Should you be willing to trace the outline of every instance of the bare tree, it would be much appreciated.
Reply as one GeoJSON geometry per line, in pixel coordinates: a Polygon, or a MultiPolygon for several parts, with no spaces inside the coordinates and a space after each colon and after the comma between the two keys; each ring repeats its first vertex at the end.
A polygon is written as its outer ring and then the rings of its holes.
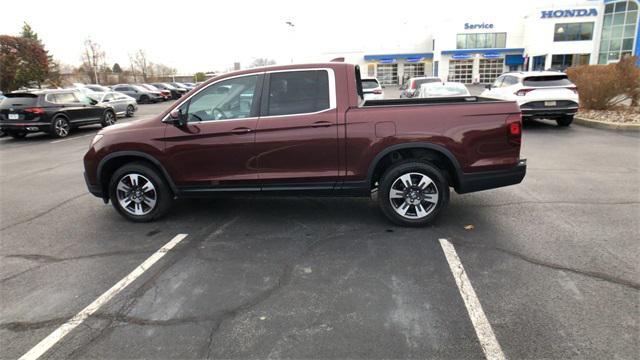
{"type": "Polygon", "coordinates": [[[251,64],[250,67],[257,67],[275,65],[276,63],[276,61],[272,59],[264,58],[255,58],[251,64]]]}
{"type": "Polygon", "coordinates": [[[82,67],[85,73],[92,79],[94,83],[99,83],[98,75],[98,71],[100,66],[104,66],[105,62],[105,52],[101,50],[100,45],[89,38],[85,40],[85,45],[84,52],[82,56],[82,60],[83,64],[82,67]]]}
{"type": "Polygon", "coordinates": [[[135,53],[133,59],[133,63],[138,70],[139,70],[144,82],[147,82],[149,76],[153,71],[151,66],[152,64],[148,61],[147,56],[144,50],[140,49],[135,53]]]}

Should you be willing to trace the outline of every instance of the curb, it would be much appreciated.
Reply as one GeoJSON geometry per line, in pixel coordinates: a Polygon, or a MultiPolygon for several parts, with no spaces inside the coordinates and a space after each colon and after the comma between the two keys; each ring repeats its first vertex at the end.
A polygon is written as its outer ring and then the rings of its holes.
{"type": "Polygon", "coordinates": [[[613,123],[595,120],[576,116],[575,115],[573,123],[587,127],[602,129],[621,131],[640,132],[640,124],[613,123]]]}

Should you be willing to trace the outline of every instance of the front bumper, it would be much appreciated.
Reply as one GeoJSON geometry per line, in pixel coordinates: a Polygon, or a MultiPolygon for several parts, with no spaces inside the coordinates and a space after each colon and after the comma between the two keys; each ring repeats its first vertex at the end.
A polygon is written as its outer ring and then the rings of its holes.
{"type": "Polygon", "coordinates": [[[517,165],[509,169],[490,171],[475,173],[465,173],[460,177],[458,186],[455,188],[457,193],[461,194],[490,189],[512,185],[521,183],[526,173],[526,159],[520,159],[517,165]]]}
{"type": "Polygon", "coordinates": [[[102,187],[99,185],[95,185],[90,183],[89,179],[86,172],[83,173],[85,181],[85,182],[90,193],[97,197],[101,198],[105,201],[105,196],[102,187]]]}

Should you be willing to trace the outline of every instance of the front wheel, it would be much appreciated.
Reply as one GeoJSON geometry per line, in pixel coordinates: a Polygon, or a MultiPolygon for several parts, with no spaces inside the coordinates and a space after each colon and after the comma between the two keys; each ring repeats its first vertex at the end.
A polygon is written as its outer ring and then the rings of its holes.
{"type": "Polygon", "coordinates": [[[112,203],[115,208],[122,216],[131,221],[138,222],[148,222],[156,219],[167,213],[171,206],[173,198],[168,186],[161,176],[153,169],[147,165],[142,163],[132,163],[123,166],[116,171],[111,178],[109,185],[109,196],[112,203]]]}
{"type": "Polygon", "coordinates": [[[127,107],[125,116],[128,117],[132,117],[134,114],[135,110],[133,106],[134,105],[128,105],[127,107]]]}
{"type": "Polygon", "coordinates": [[[67,137],[69,135],[71,128],[70,122],[65,118],[61,116],[57,116],[53,121],[53,124],[51,133],[54,137],[61,138],[67,137]]]}
{"type": "Polygon", "coordinates": [[[378,200],[381,210],[390,220],[399,225],[410,226],[423,226],[433,221],[440,212],[447,204],[449,200],[449,185],[442,171],[429,163],[414,161],[397,164],[388,169],[381,178],[378,194],[378,200]]]}
{"type": "Polygon", "coordinates": [[[556,120],[557,124],[562,127],[566,127],[570,126],[573,121],[574,117],[573,115],[566,115],[556,120]]]}

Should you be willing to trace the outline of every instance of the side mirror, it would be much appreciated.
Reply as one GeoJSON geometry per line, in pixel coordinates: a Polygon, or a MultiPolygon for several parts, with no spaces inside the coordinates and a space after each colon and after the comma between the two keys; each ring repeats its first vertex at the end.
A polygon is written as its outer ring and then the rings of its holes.
{"type": "Polygon", "coordinates": [[[485,84],[485,89],[491,90],[492,89],[492,85],[491,84],[487,84],[486,86],[485,84]]]}
{"type": "Polygon", "coordinates": [[[185,115],[182,114],[182,110],[180,109],[175,109],[170,112],[169,117],[169,118],[173,124],[179,127],[182,127],[186,125],[186,119],[185,115]]]}

